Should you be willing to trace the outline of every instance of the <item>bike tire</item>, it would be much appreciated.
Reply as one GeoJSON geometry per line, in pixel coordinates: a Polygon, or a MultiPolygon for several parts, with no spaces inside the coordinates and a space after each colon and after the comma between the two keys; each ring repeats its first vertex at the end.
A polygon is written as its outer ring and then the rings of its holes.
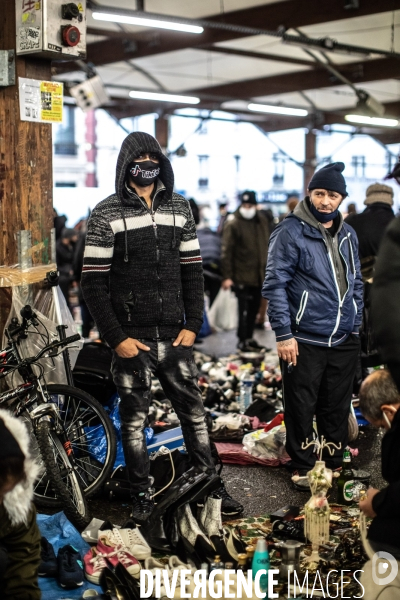
{"type": "MultiPolygon", "coordinates": [[[[54,402],[58,405],[60,418],[64,426],[65,431],[74,451],[78,475],[86,497],[92,496],[100,490],[111,474],[115,461],[117,445],[114,427],[106,412],[100,403],[86,392],[72,386],[57,384],[47,386],[45,393],[49,402],[54,402]],[[102,439],[103,451],[100,461],[97,453],[98,445],[93,438],[93,434],[102,439]]],[[[44,474],[37,483],[35,489],[35,501],[38,506],[47,507],[57,507],[62,506],[62,502],[48,483],[44,474]]]]}
{"type": "Polygon", "coordinates": [[[86,499],[78,477],[71,463],[64,447],[56,432],[52,428],[50,421],[42,421],[37,424],[36,432],[37,440],[50,484],[59,499],[62,503],[63,511],[72,524],[80,531],[86,527],[91,519],[86,499]]]}

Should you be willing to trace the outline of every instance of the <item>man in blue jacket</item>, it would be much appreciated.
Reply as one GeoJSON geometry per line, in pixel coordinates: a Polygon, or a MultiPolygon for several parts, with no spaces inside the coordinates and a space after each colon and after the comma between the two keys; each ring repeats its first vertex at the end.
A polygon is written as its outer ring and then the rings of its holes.
{"type": "MultiPolygon", "coordinates": [[[[286,447],[291,459],[290,467],[294,474],[304,476],[314,465],[316,458],[312,446],[303,451],[302,443],[313,438],[313,419],[316,415],[318,435],[341,447],[331,456],[326,454],[327,466],[334,469],[341,466],[343,452],[348,440],[348,420],[354,375],[359,347],[359,328],[361,324],[363,303],[363,289],[358,252],[358,242],[354,230],[344,222],[339,207],[347,193],[343,174],[344,164],[339,162],[327,165],[315,173],[308,186],[309,195],[293,210],[275,230],[271,236],[265,280],[262,293],[269,302],[268,312],[271,325],[276,334],[277,346],[282,368],[287,436],[286,447]]],[[[300,480],[295,487],[307,489],[307,480],[300,480]]]]}

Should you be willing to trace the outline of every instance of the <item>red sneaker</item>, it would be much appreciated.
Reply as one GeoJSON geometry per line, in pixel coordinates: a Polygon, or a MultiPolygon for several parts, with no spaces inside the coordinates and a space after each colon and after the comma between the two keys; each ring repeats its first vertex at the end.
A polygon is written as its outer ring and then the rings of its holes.
{"type": "Polygon", "coordinates": [[[129,552],[125,546],[118,544],[114,544],[105,536],[100,536],[97,545],[97,550],[100,555],[110,562],[113,567],[116,567],[119,562],[123,565],[130,575],[137,576],[141,568],[140,564],[136,558],[131,554],[129,552]]]}
{"type": "Polygon", "coordinates": [[[99,585],[101,573],[107,566],[105,559],[99,554],[96,548],[92,547],[85,555],[83,560],[84,564],[84,568],[86,579],[92,583],[99,585]]]}

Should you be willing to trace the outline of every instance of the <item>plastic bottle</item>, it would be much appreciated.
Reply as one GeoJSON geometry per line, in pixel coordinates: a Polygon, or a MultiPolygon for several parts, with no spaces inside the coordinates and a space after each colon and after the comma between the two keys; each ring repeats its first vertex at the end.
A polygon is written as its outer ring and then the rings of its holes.
{"type": "Polygon", "coordinates": [[[239,405],[240,413],[243,415],[252,402],[252,395],[253,381],[251,378],[248,370],[245,370],[241,378],[240,390],[239,405]]]}
{"type": "Polygon", "coordinates": [[[218,555],[216,555],[211,563],[209,568],[209,572],[214,571],[212,570],[220,569],[220,570],[224,569],[224,564],[221,560],[220,556],[218,555]]]}
{"type": "Polygon", "coordinates": [[[263,592],[267,592],[268,588],[268,571],[270,567],[270,559],[267,544],[265,539],[258,539],[252,563],[252,576],[255,580],[256,575],[259,570],[265,569],[267,572],[267,574],[260,576],[260,590],[263,592]]]}
{"type": "Polygon", "coordinates": [[[343,459],[342,470],[339,477],[338,482],[338,503],[344,505],[351,505],[354,501],[353,497],[355,484],[351,461],[351,454],[349,448],[347,447],[344,452],[343,459]]]}

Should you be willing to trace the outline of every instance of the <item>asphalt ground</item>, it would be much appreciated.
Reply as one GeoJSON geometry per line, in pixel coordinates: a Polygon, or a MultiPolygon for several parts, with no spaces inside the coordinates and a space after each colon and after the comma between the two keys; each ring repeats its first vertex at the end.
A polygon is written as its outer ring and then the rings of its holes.
{"type": "MultiPolygon", "coordinates": [[[[244,505],[244,517],[257,516],[270,513],[287,505],[301,506],[309,499],[309,493],[296,491],[292,484],[289,472],[283,467],[245,466],[224,465],[222,475],[229,493],[244,505]]],[[[359,437],[351,446],[358,449],[358,456],[353,459],[354,466],[369,472],[371,476],[371,485],[377,488],[382,488],[385,484],[381,476],[380,461],[380,447],[383,433],[369,426],[360,427],[359,437]]],[[[88,500],[93,516],[104,520],[108,519],[120,526],[129,517],[130,507],[126,502],[116,501],[109,501],[106,497],[88,500]]],[[[211,334],[196,349],[216,358],[234,353],[236,346],[236,336],[234,331],[211,334]]],[[[261,343],[273,348],[275,347],[274,334],[270,331],[263,331],[257,330],[255,337],[261,343]]],[[[336,502],[337,486],[335,479],[329,498],[331,502],[336,502]]]]}

